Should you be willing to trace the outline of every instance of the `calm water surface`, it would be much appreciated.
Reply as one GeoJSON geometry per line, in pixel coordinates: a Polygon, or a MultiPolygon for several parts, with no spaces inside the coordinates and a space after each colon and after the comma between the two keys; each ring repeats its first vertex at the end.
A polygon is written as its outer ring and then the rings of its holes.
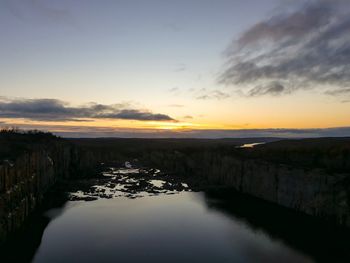
{"type": "Polygon", "coordinates": [[[150,196],[134,199],[119,197],[111,199],[101,199],[89,202],[79,201],[69,202],[61,209],[50,210],[45,214],[53,218],[44,231],[41,243],[35,255],[33,262],[164,262],[313,262],[310,258],[285,245],[277,239],[273,240],[267,235],[260,231],[255,231],[242,221],[218,210],[209,208],[203,193],[181,192],[177,194],[150,196]]]}
{"type": "Polygon", "coordinates": [[[179,178],[165,174],[157,169],[134,168],[128,161],[124,167],[107,167],[100,177],[70,182],[48,195],[45,199],[48,204],[31,221],[23,234],[11,241],[6,247],[0,248],[0,262],[34,262],[38,263],[73,262],[245,262],[350,262],[350,232],[343,229],[338,229],[331,225],[260,200],[240,195],[229,189],[208,189],[204,192],[192,192],[189,186],[179,178]],[[65,190],[69,193],[68,202],[66,194],[61,200],[60,196],[65,190]]]}

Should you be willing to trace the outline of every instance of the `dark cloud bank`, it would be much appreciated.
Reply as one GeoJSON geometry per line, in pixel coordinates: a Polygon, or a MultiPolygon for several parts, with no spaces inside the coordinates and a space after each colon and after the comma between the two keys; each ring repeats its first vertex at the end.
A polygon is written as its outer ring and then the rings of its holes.
{"type": "Polygon", "coordinates": [[[227,58],[226,68],[219,78],[220,83],[231,85],[248,96],[272,95],[288,94],[300,89],[306,89],[319,88],[328,95],[350,95],[350,5],[348,0],[309,0],[302,3],[296,1],[300,5],[287,8],[283,11],[253,26],[247,30],[237,39],[231,45],[226,52],[227,58]]]}
{"type": "Polygon", "coordinates": [[[16,99],[12,100],[8,99],[0,98],[0,117],[5,118],[21,118],[40,121],[72,121],[80,120],[85,118],[90,119],[120,119],[146,121],[176,121],[168,115],[134,109],[126,108],[128,105],[119,104],[107,105],[92,103],[83,106],[73,107],[62,101],[54,99],[16,99]]]}

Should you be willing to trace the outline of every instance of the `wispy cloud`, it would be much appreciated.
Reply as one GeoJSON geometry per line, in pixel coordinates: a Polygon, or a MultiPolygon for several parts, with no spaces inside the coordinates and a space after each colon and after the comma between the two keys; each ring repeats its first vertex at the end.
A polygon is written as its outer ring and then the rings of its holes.
{"type": "Polygon", "coordinates": [[[227,51],[227,66],[219,78],[220,83],[230,85],[244,94],[250,96],[275,95],[291,93],[299,89],[310,89],[314,88],[331,89],[327,94],[333,95],[333,88],[335,93],[350,86],[350,6],[347,0],[311,0],[285,10],[256,24],[243,33],[239,38],[234,41],[227,51]]]}
{"type": "Polygon", "coordinates": [[[169,105],[168,106],[168,107],[181,108],[182,108],[185,106],[181,104],[171,104],[169,105]]]}
{"type": "Polygon", "coordinates": [[[145,121],[176,121],[166,114],[154,113],[148,111],[126,108],[126,107],[130,105],[122,104],[105,105],[103,104],[91,103],[81,106],[74,107],[65,102],[54,99],[7,99],[0,96],[0,117],[5,118],[21,118],[40,121],[74,121],[86,118],[99,119],[121,119],[145,121]]]}
{"type": "Polygon", "coordinates": [[[58,8],[53,6],[49,1],[27,0],[4,0],[1,4],[14,16],[18,19],[26,23],[33,23],[43,25],[51,24],[60,25],[75,25],[75,21],[73,16],[67,8],[58,8]]]}
{"type": "Polygon", "coordinates": [[[330,90],[326,91],[325,94],[334,96],[338,96],[343,95],[350,94],[350,88],[344,88],[346,89],[342,89],[330,90]]]}
{"type": "Polygon", "coordinates": [[[174,71],[177,72],[182,72],[187,70],[187,65],[183,63],[179,64],[178,64],[175,69],[174,71]]]}
{"type": "Polygon", "coordinates": [[[223,92],[219,90],[215,90],[209,91],[203,90],[201,95],[197,96],[196,99],[201,100],[215,99],[220,100],[226,99],[230,97],[230,94],[223,92]]]}
{"type": "Polygon", "coordinates": [[[179,88],[177,87],[172,87],[174,88],[171,88],[170,87],[169,92],[174,93],[179,91],[179,88]]]}
{"type": "Polygon", "coordinates": [[[277,82],[272,82],[265,85],[258,85],[250,90],[248,93],[249,96],[254,96],[267,95],[267,94],[276,96],[285,93],[285,88],[281,83],[277,82]]]}

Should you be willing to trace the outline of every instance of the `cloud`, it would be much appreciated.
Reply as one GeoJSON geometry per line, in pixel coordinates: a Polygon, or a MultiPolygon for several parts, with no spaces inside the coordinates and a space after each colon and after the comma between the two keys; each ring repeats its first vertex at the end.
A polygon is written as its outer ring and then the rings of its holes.
{"type": "Polygon", "coordinates": [[[97,114],[98,118],[106,118],[119,119],[134,120],[155,121],[174,121],[174,119],[173,119],[167,115],[163,114],[155,114],[148,112],[142,112],[138,110],[128,109],[124,109],[117,113],[102,113],[98,115],[97,114]]]}
{"type": "Polygon", "coordinates": [[[350,94],[350,88],[346,88],[344,89],[330,90],[325,92],[325,94],[334,96],[338,96],[343,95],[350,94]]]}
{"type": "Polygon", "coordinates": [[[180,104],[171,104],[167,106],[170,107],[181,108],[185,106],[181,104],[180,104]]]}
{"type": "Polygon", "coordinates": [[[175,69],[174,71],[177,72],[182,72],[187,70],[187,65],[182,63],[180,64],[178,64],[175,69]]]}
{"type": "Polygon", "coordinates": [[[40,121],[73,121],[89,119],[120,119],[146,121],[176,121],[168,115],[133,109],[125,108],[129,105],[121,104],[106,105],[94,103],[90,103],[86,105],[75,107],[70,106],[68,103],[54,99],[7,99],[2,97],[0,100],[0,117],[5,118],[21,118],[40,121]]]}
{"type": "Polygon", "coordinates": [[[193,116],[187,115],[182,118],[186,119],[193,119],[193,116]]]}
{"type": "Polygon", "coordinates": [[[218,79],[219,83],[228,85],[248,96],[275,95],[288,94],[300,89],[331,89],[327,94],[331,94],[332,90],[345,90],[350,84],[350,6],[346,0],[312,0],[304,2],[300,5],[289,8],[258,23],[247,30],[237,39],[232,44],[226,52],[227,63],[224,70],[218,79]]]}
{"type": "Polygon", "coordinates": [[[204,100],[213,99],[222,100],[230,97],[230,94],[223,92],[219,90],[208,91],[204,90],[203,89],[204,94],[197,96],[196,99],[200,100],[204,100]]]}
{"type": "Polygon", "coordinates": [[[179,88],[178,87],[174,87],[170,89],[169,88],[169,92],[174,93],[174,92],[178,92],[179,90],[179,88]]]}
{"type": "Polygon", "coordinates": [[[3,3],[5,8],[9,10],[13,16],[26,23],[31,23],[38,24],[46,26],[47,24],[56,25],[75,25],[75,21],[73,16],[67,8],[59,8],[55,7],[50,3],[45,1],[31,0],[5,0],[3,3]]]}
{"type": "Polygon", "coordinates": [[[248,94],[250,95],[248,96],[257,96],[264,95],[268,94],[277,96],[285,92],[285,88],[281,83],[277,82],[273,82],[266,85],[259,85],[250,90],[248,94]]]}

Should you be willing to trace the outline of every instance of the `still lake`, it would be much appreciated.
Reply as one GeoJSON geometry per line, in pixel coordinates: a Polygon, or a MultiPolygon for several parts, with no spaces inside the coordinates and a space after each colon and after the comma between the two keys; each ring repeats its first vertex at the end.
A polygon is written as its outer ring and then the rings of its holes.
{"type": "Polygon", "coordinates": [[[181,177],[175,177],[154,169],[134,168],[127,162],[125,167],[108,167],[99,177],[74,181],[62,186],[58,191],[54,191],[45,198],[47,204],[29,223],[25,231],[0,251],[1,259],[5,262],[65,263],[74,262],[250,262],[350,262],[350,236],[349,231],[336,228],[332,225],[321,221],[263,201],[236,193],[232,189],[222,188],[215,188],[195,193],[181,177]],[[66,193],[62,200],[59,196],[61,192],[66,193]],[[51,200],[61,200],[57,203],[51,200]]]}
{"type": "Polygon", "coordinates": [[[278,240],[273,240],[263,232],[253,230],[246,224],[238,219],[214,209],[208,207],[203,193],[182,192],[177,194],[167,195],[150,196],[134,199],[119,197],[111,199],[101,199],[89,202],[79,201],[69,202],[62,208],[47,212],[47,216],[54,217],[44,231],[41,244],[36,252],[33,262],[168,262],[313,262],[310,258],[288,247],[278,240]]]}

